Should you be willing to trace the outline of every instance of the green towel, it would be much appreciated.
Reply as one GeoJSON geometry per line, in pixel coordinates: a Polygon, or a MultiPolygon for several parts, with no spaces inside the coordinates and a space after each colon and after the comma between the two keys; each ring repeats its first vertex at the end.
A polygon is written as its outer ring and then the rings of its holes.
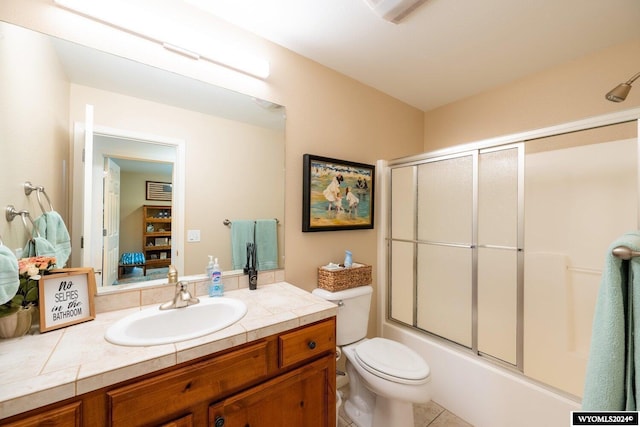
{"type": "MultiPolygon", "coordinates": [[[[26,257],[42,256],[51,257],[56,257],[56,250],[52,244],[43,237],[39,236],[33,238],[28,241],[23,250],[23,255],[26,257]]],[[[56,259],[56,267],[58,265],[56,259]]]]}
{"type": "Polygon", "coordinates": [[[11,300],[17,293],[19,286],[19,268],[17,259],[12,251],[7,247],[3,245],[0,245],[0,304],[3,304],[11,300]]]}
{"type": "Polygon", "coordinates": [[[640,383],[634,374],[640,365],[640,352],[636,355],[634,349],[639,346],[640,337],[634,331],[640,331],[640,288],[635,290],[635,286],[640,286],[640,258],[637,257],[625,262],[611,254],[616,246],[626,246],[635,251],[640,251],[640,231],[628,233],[616,240],[609,248],[607,253],[594,315],[591,343],[582,403],[582,409],[590,411],[609,411],[636,410],[636,390],[640,390],[640,383]]]}
{"type": "Polygon", "coordinates": [[[231,235],[232,257],[233,270],[243,269],[247,262],[247,258],[246,243],[254,241],[254,221],[244,220],[233,220],[231,224],[231,235]]]}
{"type": "Polygon", "coordinates": [[[71,253],[71,248],[70,237],[64,221],[58,212],[50,211],[51,212],[46,212],[35,220],[34,223],[41,236],[51,243],[55,249],[56,265],[57,268],[62,268],[66,263],[71,253]]]}
{"type": "Polygon", "coordinates": [[[261,220],[257,220],[255,226],[255,240],[257,256],[257,267],[258,271],[270,270],[278,268],[278,256],[277,233],[277,221],[274,219],[263,219],[261,220]]]}

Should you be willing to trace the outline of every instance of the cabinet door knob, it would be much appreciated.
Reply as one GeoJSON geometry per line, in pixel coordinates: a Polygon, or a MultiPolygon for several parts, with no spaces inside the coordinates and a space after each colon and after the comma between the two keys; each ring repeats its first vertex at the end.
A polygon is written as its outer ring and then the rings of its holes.
{"type": "Polygon", "coordinates": [[[317,345],[315,341],[311,340],[313,341],[308,342],[308,348],[312,350],[316,348],[317,345]]]}
{"type": "Polygon", "coordinates": [[[215,422],[215,427],[222,427],[225,425],[225,421],[224,417],[220,416],[216,416],[215,419],[214,424],[215,422]]]}

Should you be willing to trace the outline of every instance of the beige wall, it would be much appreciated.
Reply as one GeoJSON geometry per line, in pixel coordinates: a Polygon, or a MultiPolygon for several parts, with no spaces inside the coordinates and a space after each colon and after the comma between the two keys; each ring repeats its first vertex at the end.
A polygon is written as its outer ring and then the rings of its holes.
{"type": "MultiPolygon", "coordinates": [[[[67,182],[62,169],[68,166],[69,155],[66,128],[68,117],[68,85],[57,58],[44,38],[33,38],[16,28],[0,25],[0,113],[0,153],[2,176],[0,180],[0,207],[3,213],[0,223],[0,235],[4,243],[12,249],[21,248],[25,245],[28,236],[20,219],[16,218],[10,223],[4,220],[4,210],[7,205],[12,205],[18,210],[27,209],[34,219],[42,213],[37,201],[35,192],[26,197],[23,187],[24,181],[29,181],[34,185],[44,187],[54,206],[62,215],[66,215],[65,193],[67,182]],[[27,46],[16,56],[12,50],[14,45],[27,46]],[[33,99],[38,101],[34,106],[33,99]]],[[[43,202],[47,208],[46,199],[42,197],[43,202]]]]}
{"type": "Polygon", "coordinates": [[[640,39],[634,41],[609,48],[481,94],[464,99],[425,113],[424,151],[428,151],[503,135],[545,127],[640,106],[640,90],[635,86],[625,102],[615,103],[605,100],[605,94],[618,84],[625,81],[640,70],[640,39]]]}

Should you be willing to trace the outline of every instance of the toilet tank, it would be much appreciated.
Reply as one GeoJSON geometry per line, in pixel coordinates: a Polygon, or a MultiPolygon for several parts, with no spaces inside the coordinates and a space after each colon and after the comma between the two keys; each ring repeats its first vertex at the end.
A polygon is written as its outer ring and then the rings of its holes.
{"type": "Polygon", "coordinates": [[[350,344],[360,340],[366,337],[368,325],[370,305],[372,293],[372,287],[367,285],[341,291],[333,292],[318,288],[312,291],[312,294],[322,298],[333,302],[338,305],[337,323],[336,330],[337,335],[336,340],[336,345],[341,346],[350,344]]]}

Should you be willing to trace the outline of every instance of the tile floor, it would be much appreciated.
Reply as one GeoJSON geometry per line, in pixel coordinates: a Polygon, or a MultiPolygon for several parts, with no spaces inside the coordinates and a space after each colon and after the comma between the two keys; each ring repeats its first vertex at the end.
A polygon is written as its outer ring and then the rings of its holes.
{"type": "MultiPolygon", "coordinates": [[[[436,403],[432,401],[426,404],[414,405],[414,426],[392,426],[395,427],[471,427],[473,426],[463,420],[436,403]]],[[[339,411],[338,427],[355,427],[344,410],[343,404],[339,411]]],[[[343,402],[348,395],[348,386],[339,389],[343,394],[343,402]]]]}

